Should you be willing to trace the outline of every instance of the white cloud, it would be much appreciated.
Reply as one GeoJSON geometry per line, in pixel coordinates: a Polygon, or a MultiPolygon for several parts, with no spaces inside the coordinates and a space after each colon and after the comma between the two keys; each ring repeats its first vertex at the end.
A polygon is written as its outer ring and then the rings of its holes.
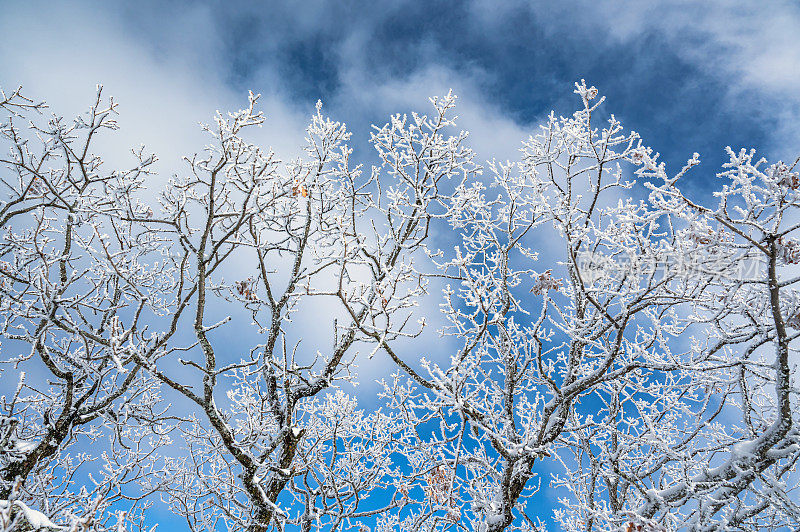
{"type": "Polygon", "coordinates": [[[605,0],[569,0],[557,3],[520,0],[513,0],[500,6],[486,0],[473,0],[470,9],[471,14],[489,33],[502,30],[504,20],[517,9],[529,8],[541,23],[539,27],[554,39],[569,38],[570,31],[591,36],[600,43],[636,46],[642,45],[638,38],[651,34],[661,37],[671,51],[723,83],[728,91],[719,97],[738,112],[779,125],[770,135],[771,146],[760,146],[785,158],[797,156],[798,114],[800,106],[800,30],[800,4],[785,0],[763,3],[740,0],[712,0],[701,2],[682,0],[665,0],[646,2],[617,2],[605,0]]]}
{"type": "Polygon", "coordinates": [[[585,12],[606,23],[611,35],[624,41],[648,31],[656,31],[669,39],[672,45],[684,55],[708,67],[710,72],[731,76],[734,84],[746,84],[755,89],[798,98],[794,88],[800,80],[800,35],[797,30],[800,26],[800,6],[793,2],[779,1],[771,2],[768,7],[754,2],[716,0],[700,3],[676,0],[651,3],[624,3],[603,2],[593,3],[585,12]]]}
{"type": "MultiPolygon", "coordinates": [[[[34,4],[13,4],[0,22],[0,31],[5,37],[0,43],[0,85],[10,89],[22,83],[26,94],[49,103],[53,112],[68,117],[85,111],[93,100],[96,84],[103,84],[105,96],[113,96],[119,104],[120,131],[103,139],[97,146],[111,164],[124,164],[128,148],[143,144],[159,156],[158,169],[163,179],[184,169],[180,161],[181,156],[202,150],[209,140],[198,126],[198,122],[209,122],[216,110],[235,110],[247,103],[247,94],[231,90],[224,82],[223,74],[211,49],[218,41],[215,24],[207,12],[199,9],[186,13],[174,22],[172,31],[160,47],[148,45],[146,36],[136,37],[118,16],[99,7],[59,4],[34,4]]],[[[261,106],[268,118],[267,126],[256,137],[260,143],[274,147],[279,154],[295,155],[303,134],[306,118],[272,94],[262,97],[261,106]]]]}

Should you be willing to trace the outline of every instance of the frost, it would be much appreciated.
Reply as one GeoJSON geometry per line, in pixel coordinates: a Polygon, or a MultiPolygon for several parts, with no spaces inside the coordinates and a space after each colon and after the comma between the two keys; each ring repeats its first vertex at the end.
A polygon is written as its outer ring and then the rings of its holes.
{"type": "MultiPolygon", "coordinates": [[[[22,502],[17,500],[10,503],[20,509],[29,525],[35,530],[40,530],[44,529],[49,530],[65,530],[68,528],[54,524],[44,513],[32,509],[22,502]]],[[[5,500],[0,500],[0,510],[8,509],[9,505],[9,501],[5,500]]]]}

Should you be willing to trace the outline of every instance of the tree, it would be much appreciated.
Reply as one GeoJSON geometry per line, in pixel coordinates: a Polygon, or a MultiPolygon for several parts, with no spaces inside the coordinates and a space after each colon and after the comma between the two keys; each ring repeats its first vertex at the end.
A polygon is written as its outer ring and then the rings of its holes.
{"type": "Polygon", "coordinates": [[[433,115],[396,115],[371,135],[378,162],[368,172],[351,161],[350,132],[315,108],[301,158],[286,163],[248,140],[248,131],[265,123],[252,93],[247,107],[204,126],[212,142],[155,196],[148,189],[154,158],[137,149],[131,170],[109,172],[93,152],[93,138],[114,128],[115,104],[98,96],[88,115],[69,124],[58,117],[42,124],[43,106],[15,92],[2,98],[5,196],[0,206],[3,357],[18,386],[3,397],[0,518],[11,529],[42,524],[79,529],[140,526],[151,493],[157,493],[194,530],[543,530],[546,517],[537,512],[535,493],[545,482],[561,495],[555,522],[564,530],[761,530],[800,525],[800,514],[792,490],[798,446],[791,354],[800,326],[793,265],[800,263],[796,212],[800,179],[793,166],[756,159],[753,151],[731,152],[716,208],[689,198],[677,186],[699,157],[672,177],[635,132],[627,132],[613,115],[601,125],[598,91],[582,82],[575,86],[581,105],[571,118],[551,116],[538,133],[523,143],[519,162],[489,162],[487,179],[451,115],[456,97],[433,98],[433,115]],[[395,369],[375,402],[361,406],[340,387],[357,380],[359,357],[387,357],[395,369]],[[433,286],[443,286],[443,356],[422,356],[423,310],[417,307],[433,286]],[[111,452],[75,452],[89,441],[102,442],[111,452]],[[183,451],[166,451],[172,434],[183,451]]]}
{"type": "MultiPolygon", "coordinates": [[[[150,240],[162,242],[177,286],[172,324],[191,311],[193,335],[188,345],[176,343],[163,352],[165,359],[175,352],[191,353],[178,361],[197,376],[173,372],[142,358],[139,363],[166,385],[191,400],[201,413],[181,427],[191,455],[170,464],[164,481],[171,506],[195,530],[206,530],[224,522],[227,528],[262,530],[294,524],[305,530],[351,522],[406,504],[395,491],[400,479],[415,472],[392,467],[390,457],[407,438],[408,428],[399,415],[361,414],[341,392],[321,399],[335,384],[353,379],[353,352],[358,343],[389,346],[397,339],[417,336],[419,331],[411,328],[409,311],[425,288],[413,268],[413,256],[424,242],[437,202],[438,182],[458,172],[473,172],[472,153],[461,146],[465,136],[446,137],[441,133],[451,122],[445,117],[455,98],[436,100],[433,118],[415,115],[410,123],[399,116],[372,136],[383,163],[363,179],[360,166],[350,167],[349,135],[342,124],[323,117],[319,103],[307,132],[305,157],[282,166],[271,152],[265,152],[242,138],[247,128],[261,124],[265,118],[255,110],[256,96],[251,95],[249,108],[226,117],[218,115],[213,126],[205,127],[215,142],[204,154],[188,158],[189,177],[173,180],[160,198],[161,214],[143,216],[134,209],[126,215],[150,240]],[[210,318],[208,312],[225,301],[244,307],[255,329],[248,355],[240,360],[217,353],[225,345],[214,341],[211,331],[225,324],[231,317],[210,318]],[[331,345],[309,352],[301,345],[307,332],[292,327],[292,317],[309,305],[319,306],[329,299],[340,306],[329,317],[331,345]],[[225,281],[231,259],[252,265],[249,275],[225,281]],[[382,489],[385,505],[364,507],[370,492],[382,489]],[[379,179],[383,170],[395,178],[392,187],[384,190],[379,179]]],[[[324,313],[313,317],[319,331],[324,313]]]]}
{"type": "Polygon", "coordinates": [[[115,102],[103,102],[100,89],[88,114],[69,123],[60,118],[40,119],[46,105],[26,99],[20,92],[0,93],[0,107],[7,113],[0,130],[6,149],[0,158],[4,196],[0,208],[3,236],[0,245],[0,335],[3,341],[3,382],[16,383],[0,401],[0,520],[5,530],[34,524],[37,508],[49,515],[58,515],[71,530],[105,530],[118,522],[108,510],[123,499],[134,502],[124,509],[130,523],[140,518],[139,496],[122,490],[150,471],[153,451],[166,436],[153,427],[160,416],[157,386],[144,375],[137,360],[148,360],[158,352],[159,337],[148,334],[141,324],[147,311],[158,312],[159,271],[142,262],[156,243],[135,239],[127,227],[118,223],[121,206],[146,176],[154,158],[135,151],[136,166],[126,171],[106,171],[100,158],[89,150],[95,136],[114,128],[115,102]],[[92,441],[106,447],[106,454],[93,454],[81,449],[92,441]],[[91,482],[81,482],[86,474],[92,474],[91,482]]]}
{"type": "Polygon", "coordinates": [[[795,239],[798,179],[791,166],[755,160],[753,151],[732,152],[721,177],[728,179],[713,210],[690,200],[676,184],[699,160],[697,153],[674,178],[633,132],[626,133],[613,114],[604,125],[597,124],[597,89],[576,84],[583,106],[570,118],[551,116],[538,134],[524,143],[520,162],[490,164],[493,182],[466,184],[452,193],[447,221],[463,238],[451,255],[439,255],[440,276],[448,280],[444,310],[450,324],[444,332],[461,345],[446,364],[422,360],[427,372],[413,375],[418,384],[435,392],[416,402],[423,410],[445,410],[460,421],[442,455],[453,483],[451,498],[468,507],[468,529],[489,531],[538,529],[528,498],[540,486],[536,463],[555,471],[553,485],[567,493],[555,515],[563,530],[677,529],[714,530],[797,527],[800,510],[792,495],[794,466],[799,456],[789,345],[797,336],[796,272],[786,266],[800,262],[795,239]],[[650,191],[648,200],[634,201],[624,196],[636,191],[632,178],[637,176],[650,191]],[[538,254],[536,248],[551,240],[558,246],[538,254]]]}

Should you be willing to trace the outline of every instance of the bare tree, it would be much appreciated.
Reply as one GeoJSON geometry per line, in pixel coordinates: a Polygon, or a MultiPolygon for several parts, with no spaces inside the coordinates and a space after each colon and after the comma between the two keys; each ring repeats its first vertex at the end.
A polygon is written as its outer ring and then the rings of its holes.
{"type": "Polygon", "coordinates": [[[193,531],[220,526],[264,530],[295,524],[304,530],[362,526],[359,520],[406,504],[394,489],[403,473],[390,463],[407,429],[401,416],[357,412],[345,395],[324,396],[337,385],[354,379],[354,354],[359,342],[368,350],[419,334],[420,326],[409,323],[411,312],[424,288],[411,260],[428,235],[428,227],[438,205],[437,184],[453,175],[473,172],[472,152],[462,146],[464,136],[444,137],[453,96],[434,101],[435,116],[393,117],[390,124],[374,133],[373,142],[384,162],[364,178],[360,166],[352,167],[345,126],[324,117],[319,104],[307,132],[305,156],[286,165],[243,138],[244,130],[265,120],[254,108],[257,98],[252,95],[249,108],[226,117],[218,115],[214,125],[207,127],[215,142],[204,154],[188,158],[189,176],[174,180],[160,199],[163,212],[143,221],[155,240],[169,240],[171,263],[178,281],[176,320],[184,309],[192,314],[193,337],[189,345],[176,343],[165,354],[184,352],[180,374],[161,366],[148,366],[149,372],[198,406],[201,414],[183,428],[191,455],[170,465],[169,495],[172,508],[184,515],[193,531]],[[236,346],[234,352],[211,332],[230,321],[231,315],[208,316],[212,308],[224,308],[226,301],[245,308],[254,326],[250,347],[236,346]],[[292,323],[310,305],[317,309],[307,327],[292,323]],[[309,337],[308,326],[332,339],[328,345],[309,337]],[[375,489],[384,490],[381,504],[368,500],[375,489]],[[387,188],[381,171],[395,178],[387,188]]]}
{"type": "MultiPolygon", "coordinates": [[[[792,474],[798,455],[789,355],[797,313],[794,276],[783,265],[800,263],[796,239],[797,174],[788,165],[754,162],[753,152],[733,152],[722,176],[729,179],[714,210],[692,202],[676,188],[676,181],[699,162],[696,155],[676,177],[668,177],[656,154],[611,116],[605,124],[597,124],[598,91],[580,82],[576,90],[583,105],[571,118],[551,116],[539,134],[524,142],[519,163],[490,163],[492,183],[466,182],[451,195],[446,220],[462,237],[452,253],[433,254],[446,281],[444,312],[450,323],[442,332],[461,345],[446,363],[423,360],[426,371],[410,373],[420,388],[414,402],[419,412],[436,412],[454,424],[441,438],[440,461],[447,494],[437,511],[460,519],[427,519],[424,529],[538,530],[544,527],[531,498],[544,480],[564,494],[555,518],[563,530],[773,529],[780,526],[797,527],[800,516],[792,495],[792,474]],[[631,200],[636,175],[651,189],[649,201],[631,200]]],[[[422,518],[410,517],[385,529],[419,529],[422,518]]]]}
{"type": "Polygon", "coordinates": [[[152,243],[136,239],[129,228],[114,221],[147,174],[154,158],[141,151],[135,152],[135,165],[127,171],[106,170],[92,148],[96,136],[115,128],[115,102],[102,100],[100,89],[88,113],[70,122],[57,117],[43,119],[45,106],[25,98],[19,91],[0,94],[0,106],[6,114],[0,128],[3,142],[0,217],[3,233],[0,249],[0,337],[3,343],[3,381],[9,385],[0,401],[0,516],[4,529],[33,525],[38,511],[73,530],[102,530],[117,523],[116,512],[125,512],[130,523],[139,508],[134,491],[123,495],[123,486],[136,483],[150,469],[152,453],[162,437],[153,432],[160,414],[157,385],[144,376],[136,359],[148,360],[157,350],[157,340],[140,325],[146,312],[164,310],[158,305],[159,271],[147,259],[152,243]],[[103,455],[82,450],[97,442],[108,451],[103,455]],[[84,482],[81,477],[92,473],[91,482],[84,482]]]}
{"type": "MultiPolygon", "coordinates": [[[[755,159],[755,151],[728,151],[731,159],[717,176],[724,180],[714,209],[693,201],[679,190],[676,183],[700,161],[696,153],[679,174],[670,177],[652,150],[639,146],[630,159],[651,192],[649,209],[660,216],[672,246],[654,267],[643,269],[632,260],[617,272],[629,275],[634,268],[666,279],[665,270],[678,273],[668,288],[694,286],[689,299],[676,310],[673,328],[659,315],[631,347],[644,355],[641,340],[653,337],[655,349],[627,379],[603,384],[597,396],[599,408],[591,420],[576,414],[580,429],[564,438],[572,452],[559,483],[571,491],[575,499],[559,515],[573,529],[613,530],[622,522],[654,530],[773,530],[783,527],[796,528],[800,522],[793,471],[800,456],[792,375],[791,344],[798,336],[796,278],[797,250],[797,174],[790,165],[755,159]]],[[[639,252],[629,248],[624,253],[634,258],[639,252]]]]}
{"type": "Polygon", "coordinates": [[[396,115],[371,135],[378,162],[368,171],[351,161],[350,132],[315,108],[300,157],[285,163],[247,139],[250,130],[265,123],[251,93],[248,107],[204,126],[212,142],[155,196],[147,188],[155,158],[138,149],[130,170],[109,171],[91,148],[97,135],[114,128],[115,103],[98,97],[86,117],[44,120],[45,107],[16,93],[0,95],[3,134],[0,275],[4,381],[9,384],[0,403],[0,521],[5,529],[121,530],[138,527],[156,491],[191,530],[415,530],[544,530],[545,522],[534,501],[543,481],[562,496],[554,518],[563,530],[762,530],[800,526],[800,512],[793,489],[800,446],[794,421],[793,344],[800,332],[798,208],[800,180],[792,165],[756,160],[754,152],[731,152],[715,208],[682,194],[677,182],[700,161],[696,154],[676,176],[670,176],[656,154],[613,116],[600,123],[598,89],[577,83],[581,107],[570,118],[551,116],[522,146],[520,161],[488,163],[488,179],[452,118],[455,96],[432,99],[432,115],[396,115]],[[342,388],[356,383],[364,357],[388,356],[397,375],[387,375],[379,398],[360,404],[342,388]],[[422,301],[431,283],[444,285],[442,347],[421,357],[422,301]],[[181,451],[165,451],[172,430],[181,451]]]}

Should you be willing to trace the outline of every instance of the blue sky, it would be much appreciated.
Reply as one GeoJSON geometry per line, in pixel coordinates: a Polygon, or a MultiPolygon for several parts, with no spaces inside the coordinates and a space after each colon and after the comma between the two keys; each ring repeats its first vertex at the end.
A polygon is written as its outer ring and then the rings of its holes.
{"type": "Polygon", "coordinates": [[[368,152],[369,124],[383,122],[390,113],[428,109],[427,98],[453,89],[460,97],[461,126],[471,131],[473,144],[482,158],[513,158],[520,143],[551,109],[566,115],[578,104],[572,92],[574,81],[584,78],[608,97],[604,111],[614,113],[629,128],[638,131],[675,172],[696,151],[704,163],[689,176],[685,186],[700,197],[714,190],[725,147],[755,147],[770,159],[794,160],[800,153],[800,4],[792,2],[676,1],[627,3],[580,0],[553,2],[475,0],[467,2],[418,1],[192,2],[171,1],[42,3],[5,0],[0,23],[0,86],[8,89],[22,83],[33,97],[47,99],[57,113],[69,115],[87,108],[98,82],[120,101],[122,131],[105,145],[110,162],[124,159],[126,147],[144,143],[160,157],[159,168],[165,177],[180,168],[179,156],[201,149],[205,142],[196,122],[208,120],[215,109],[232,110],[246,103],[247,90],[260,91],[268,123],[257,139],[286,157],[296,154],[315,101],[322,98],[327,112],[349,124],[357,151],[368,152]]]}

